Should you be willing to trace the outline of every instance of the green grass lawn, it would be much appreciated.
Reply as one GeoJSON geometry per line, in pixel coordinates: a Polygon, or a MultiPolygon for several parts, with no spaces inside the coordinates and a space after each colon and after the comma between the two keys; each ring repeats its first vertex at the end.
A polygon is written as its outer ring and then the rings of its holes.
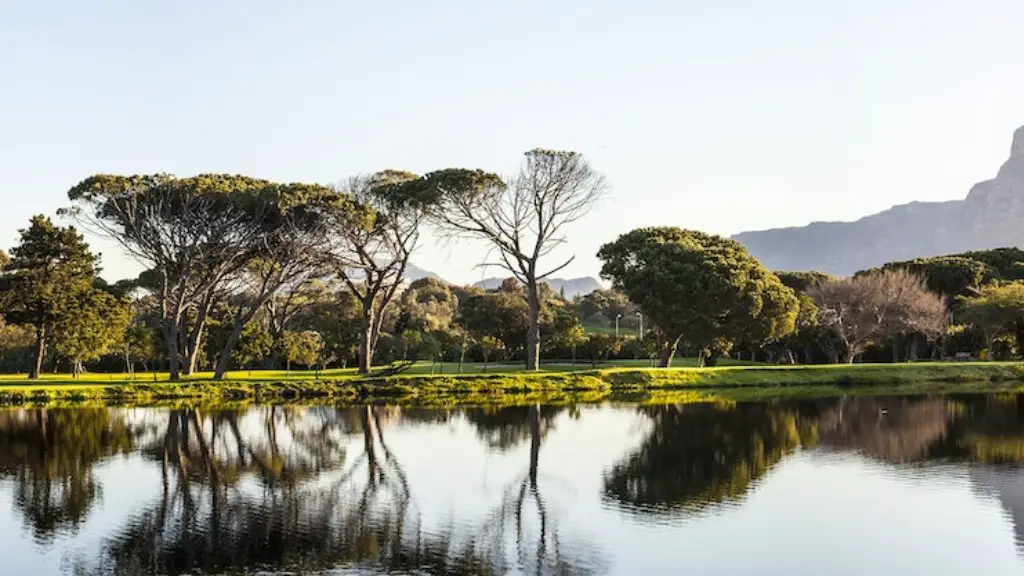
{"type": "MultiPolygon", "coordinates": [[[[70,385],[87,386],[101,384],[111,384],[169,382],[168,372],[138,372],[133,376],[123,373],[85,373],[78,379],[67,373],[43,373],[38,381],[29,380],[26,374],[0,374],[0,386],[21,386],[70,385]]],[[[285,381],[298,382],[316,380],[344,380],[359,378],[356,368],[322,370],[318,372],[311,370],[237,370],[226,373],[224,380],[251,382],[274,382],[285,381]]],[[[457,363],[433,363],[419,362],[401,374],[405,376],[503,374],[518,374],[526,371],[520,363],[464,363],[461,369],[457,363]]],[[[594,367],[589,360],[580,359],[574,364],[569,360],[545,361],[540,370],[545,373],[562,373],[580,371],[592,371],[594,367]]],[[[616,360],[597,363],[596,369],[628,368],[643,369],[652,367],[650,360],[616,360]]],[[[204,382],[213,381],[213,372],[199,372],[181,379],[190,382],[204,382]]],[[[677,358],[673,364],[674,368],[697,367],[697,358],[677,358]]],[[[723,359],[722,366],[751,366],[756,364],[749,362],[723,359]]],[[[373,372],[379,372],[383,367],[376,367],[373,372]]]]}
{"type": "Polygon", "coordinates": [[[339,402],[381,401],[442,404],[448,402],[508,402],[524,400],[547,401],[553,397],[592,401],[624,395],[646,398],[656,394],[665,399],[685,392],[758,398],[813,394],[845,394],[860,390],[907,390],[914,393],[997,390],[1024,390],[1024,362],[971,362],[790,366],[726,364],[716,368],[696,368],[694,360],[683,360],[671,369],[649,368],[646,361],[620,361],[604,363],[594,370],[588,364],[546,363],[540,373],[525,372],[519,365],[490,365],[485,373],[482,364],[465,364],[460,375],[456,364],[434,365],[425,361],[398,375],[359,377],[354,369],[321,371],[237,371],[229,373],[223,382],[212,381],[212,373],[200,373],[175,383],[167,382],[167,374],[138,374],[134,382],[123,374],[87,374],[76,380],[66,374],[49,374],[34,382],[21,375],[0,375],[0,404],[10,405],[97,402],[148,404],[156,402],[261,402],[316,398],[339,402]]]}

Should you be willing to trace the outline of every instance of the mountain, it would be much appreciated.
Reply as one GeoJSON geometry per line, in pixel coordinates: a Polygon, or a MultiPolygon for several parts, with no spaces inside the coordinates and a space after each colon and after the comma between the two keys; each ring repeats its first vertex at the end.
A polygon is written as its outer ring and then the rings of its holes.
{"type": "MultiPolygon", "coordinates": [[[[566,298],[571,299],[578,295],[584,295],[594,291],[603,287],[598,280],[592,277],[582,277],[571,279],[549,279],[545,280],[557,293],[564,288],[566,298]]],[[[491,290],[498,288],[505,278],[493,277],[482,280],[474,284],[475,287],[491,290]]]]}
{"type": "Polygon", "coordinates": [[[807,226],[740,233],[732,237],[746,246],[750,253],[771,269],[792,271],[817,270],[837,275],[847,275],[892,261],[1003,247],[1024,247],[1024,165],[1024,126],[1015,132],[1009,157],[994,178],[975,184],[964,200],[941,202],[916,202],[898,206],[853,222],[816,222],[807,226]]]}
{"type": "Polygon", "coordinates": [[[406,265],[405,278],[410,282],[426,278],[432,278],[444,281],[438,274],[421,268],[410,262],[406,265]]]}

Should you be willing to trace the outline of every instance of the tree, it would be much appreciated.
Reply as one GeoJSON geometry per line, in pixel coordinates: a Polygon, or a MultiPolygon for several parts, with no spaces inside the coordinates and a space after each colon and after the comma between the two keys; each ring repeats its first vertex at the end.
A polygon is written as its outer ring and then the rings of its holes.
{"type": "Polygon", "coordinates": [[[793,330],[799,304],[794,294],[735,241],[698,232],[665,227],[637,229],[602,247],[597,256],[604,261],[601,274],[639,306],[644,315],[667,340],[660,366],[669,367],[679,344],[684,338],[712,362],[738,339],[760,342],[781,338],[793,330]]]}
{"type": "MultiPolygon", "coordinates": [[[[308,270],[306,262],[297,262],[287,240],[306,237],[301,232],[314,223],[320,211],[306,206],[333,205],[338,196],[330,189],[314,185],[283,185],[243,176],[211,174],[180,178],[165,174],[137,176],[93,175],[71,189],[68,194],[75,207],[66,211],[120,243],[130,255],[151,270],[152,284],[159,303],[161,329],[167,350],[171,380],[177,380],[183,368],[187,373],[195,368],[208,315],[219,297],[239,287],[226,285],[245,267],[256,261],[264,263],[254,284],[260,286],[253,301],[268,298],[274,287],[289,278],[288,270],[308,270]]],[[[235,332],[241,331],[247,311],[236,316],[235,332]]],[[[220,350],[222,360],[230,354],[230,350],[220,350]]]]}
{"type": "Polygon", "coordinates": [[[805,293],[812,288],[833,280],[833,277],[825,273],[816,271],[798,271],[794,272],[784,271],[776,271],[775,274],[784,285],[797,293],[805,293]]]}
{"type": "Polygon", "coordinates": [[[442,281],[434,278],[424,278],[412,282],[401,296],[400,305],[408,328],[423,331],[440,331],[447,330],[453,322],[458,309],[458,300],[449,286],[442,281]]]}
{"type": "Polygon", "coordinates": [[[818,308],[818,323],[829,330],[837,337],[826,342],[831,361],[835,362],[841,357],[844,362],[851,363],[872,341],[910,333],[919,333],[933,338],[944,332],[948,316],[944,299],[928,289],[922,277],[900,269],[882,271],[826,283],[811,290],[809,294],[818,308]]]}
{"type": "Polygon", "coordinates": [[[600,314],[613,323],[618,317],[627,317],[635,315],[637,311],[636,307],[624,293],[614,289],[608,290],[596,290],[582,297],[579,304],[581,318],[585,319],[600,314]]]}
{"type": "Polygon", "coordinates": [[[524,341],[524,337],[530,321],[528,305],[521,295],[502,291],[481,293],[470,297],[459,307],[459,324],[465,328],[469,334],[479,341],[483,338],[489,336],[501,341],[513,351],[520,349],[524,341]]]}
{"type": "Polygon", "coordinates": [[[366,375],[370,370],[386,311],[392,303],[404,281],[409,258],[418,245],[421,223],[424,216],[423,205],[401,185],[416,179],[416,175],[397,171],[385,171],[366,177],[354,177],[341,190],[350,200],[336,209],[332,229],[332,252],[335,273],[361,305],[362,315],[359,351],[359,372],[366,375]]]}
{"type": "Polygon", "coordinates": [[[945,256],[932,258],[919,258],[911,261],[886,263],[881,270],[904,270],[923,277],[930,291],[949,297],[949,303],[955,303],[955,299],[960,296],[969,296],[977,293],[978,288],[983,285],[992,272],[991,268],[983,262],[969,258],[954,256],[945,256]]]}
{"type": "Polygon", "coordinates": [[[997,337],[1008,330],[1014,322],[1024,317],[1024,283],[1015,282],[1007,284],[984,286],[975,297],[959,297],[960,315],[962,320],[973,325],[983,331],[986,341],[987,357],[990,361],[993,356],[993,345],[997,337]]]}
{"type": "Polygon", "coordinates": [[[525,286],[530,320],[526,335],[526,369],[539,370],[541,313],[540,282],[568,266],[574,257],[545,270],[541,266],[565,241],[565,227],[583,217],[606,192],[604,176],[593,170],[580,153],[536,149],[529,152],[519,173],[506,184],[497,177],[483,172],[452,169],[427,174],[417,185],[428,193],[431,218],[452,236],[470,236],[485,240],[496,250],[499,260],[483,264],[494,265],[509,272],[525,286]]]}
{"type": "Polygon", "coordinates": [[[357,356],[361,336],[362,306],[349,291],[340,291],[332,294],[326,301],[315,304],[311,312],[312,328],[323,337],[325,364],[339,362],[344,368],[350,359],[357,356]]]}
{"type": "Polygon", "coordinates": [[[483,356],[484,370],[485,372],[489,361],[496,354],[505,348],[505,344],[499,339],[492,336],[483,336],[479,341],[480,348],[483,356]]]}
{"type": "Polygon", "coordinates": [[[623,343],[623,339],[614,335],[602,333],[593,333],[588,336],[586,342],[586,348],[591,360],[592,367],[596,368],[598,361],[607,361],[612,354],[616,354],[621,350],[623,343]]]}
{"type": "Polygon", "coordinates": [[[76,313],[75,307],[92,288],[97,258],[93,256],[83,238],[74,227],[57,227],[48,217],[36,216],[31,221],[29,228],[22,230],[20,244],[12,250],[12,257],[0,277],[0,300],[7,321],[13,324],[31,326],[35,332],[35,361],[30,373],[31,380],[39,378],[46,350],[46,343],[55,324],[76,313]]]}
{"type": "Polygon", "coordinates": [[[80,296],[73,304],[73,312],[61,315],[54,323],[53,332],[56,352],[72,361],[74,376],[81,375],[83,363],[96,360],[125,341],[126,333],[132,317],[127,302],[119,300],[107,292],[91,288],[80,296]]]}
{"type": "Polygon", "coordinates": [[[322,337],[315,331],[308,330],[299,332],[295,331],[286,331],[283,336],[283,347],[288,371],[293,362],[306,367],[315,366],[321,357],[324,345],[322,337]]]}

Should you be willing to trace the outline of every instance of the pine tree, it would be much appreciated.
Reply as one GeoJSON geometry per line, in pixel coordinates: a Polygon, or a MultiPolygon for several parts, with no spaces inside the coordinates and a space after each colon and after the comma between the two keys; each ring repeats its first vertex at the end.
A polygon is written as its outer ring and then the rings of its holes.
{"type": "Polygon", "coordinates": [[[76,311],[76,306],[92,288],[97,260],[80,234],[72,227],[63,228],[55,225],[49,218],[40,215],[32,218],[30,226],[20,231],[20,244],[11,251],[11,258],[0,277],[0,298],[7,322],[32,327],[35,332],[35,359],[29,378],[37,379],[41,371],[48,337],[55,324],[76,311]]]}

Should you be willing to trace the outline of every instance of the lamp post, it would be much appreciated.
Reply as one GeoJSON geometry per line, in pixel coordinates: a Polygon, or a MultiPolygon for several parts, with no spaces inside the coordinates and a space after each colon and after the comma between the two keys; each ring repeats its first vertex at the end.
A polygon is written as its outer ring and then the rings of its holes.
{"type": "Polygon", "coordinates": [[[615,337],[618,338],[619,336],[619,323],[622,316],[622,314],[617,314],[616,318],[615,319],[615,337]]]}

